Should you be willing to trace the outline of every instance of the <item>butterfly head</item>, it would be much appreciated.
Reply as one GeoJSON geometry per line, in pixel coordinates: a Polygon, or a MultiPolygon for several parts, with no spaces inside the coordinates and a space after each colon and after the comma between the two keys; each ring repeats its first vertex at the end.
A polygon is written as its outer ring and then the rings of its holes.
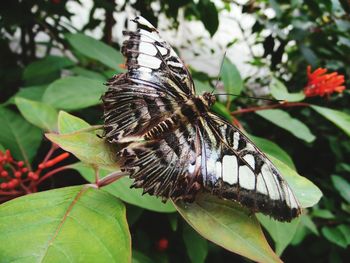
{"type": "Polygon", "coordinates": [[[209,92],[205,92],[203,95],[203,98],[208,107],[210,107],[214,104],[216,100],[216,96],[213,94],[209,92]]]}

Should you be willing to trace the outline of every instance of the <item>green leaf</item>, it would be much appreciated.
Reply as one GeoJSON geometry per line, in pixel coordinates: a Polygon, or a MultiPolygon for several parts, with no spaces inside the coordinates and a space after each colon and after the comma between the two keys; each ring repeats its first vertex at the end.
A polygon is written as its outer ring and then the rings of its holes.
{"type": "Polygon", "coordinates": [[[64,111],[60,111],[58,117],[58,128],[59,134],[63,134],[72,133],[77,131],[91,127],[88,123],[81,119],[64,111]]]}
{"type": "Polygon", "coordinates": [[[46,131],[57,131],[57,122],[58,114],[55,108],[51,106],[44,103],[30,100],[24,98],[16,97],[15,102],[19,110],[22,115],[27,121],[40,128],[46,131]]]}
{"type": "Polygon", "coordinates": [[[290,116],[287,112],[277,109],[273,109],[269,110],[264,110],[255,112],[255,113],[279,127],[288,131],[296,137],[310,143],[314,141],[316,137],[314,136],[306,125],[300,121],[290,116]]]}
{"type": "Polygon", "coordinates": [[[277,255],[281,255],[286,247],[291,243],[296,232],[298,226],[300,222],[300,218],[297,218],[293,220],[289,223],[281,222],[274,220],[269,217],[262,214],[257,214],[257,218],[258,218],[260,222],[268,232],[275,243],[275,250],[277,254],[277,255]]]}
{"type": "Polygon", "coordinates": [[[106,77],[101,74],[97,72],[93,71],[80,67],[75,67],[69,70],[74,73],[76,73],[75,74],[83,77],[95,79],[103,81],[106,81],[106,77]]]}
{"type": "Polygon", "coordinates": [[[67,77],[57,80],[49,85],[43,96],[43,102],[51,105],[58,109],[71,110],[76,110],[99,104],[101,103],[100,98],[102,94],[106,91],[106,87],[104,86],[102,81],[94,79],[75,76],[71,77],[67,77]]]}
{"type": "Polygon", "coordinates": [[[175,205],[179,212],[190,225],[200,234],[207,239],[228,250],[246,257],[252,260],[260,262],[281,262],[280,260],[270,247],[265,238],[258,222],[256,218],[250,214],[248,210],[242,207],[236,203],[228,200],[223,200],[209,194],[198,194],[196,198],[196,202],[192,203],[177,202],[175,205]]]}
{"type": "Polygon", "coordinates": [[[0,243],[7,246],[1,245],[1,258],[7,262],[91,262],[92,256],[100,262],[131,262],[131,240],[126,219],[125,207],[117,198],[101,190],[85,186],[74,186],[24,196],[5,203],[0,206],[0,243]]]}
{"type": "MultiPolygon", "coordinates": [[[[142,195],[142,189],[130,188],[132,180],[127,177],[123,177],[115,182],[104,187],[103,189],[114,195],[127,203],[152,211],[164,213],[168,213],[176,211],[171,202],[164,203],[158,198],[154,196],[146,195],[142,195]]],[[[81,163],[76,163],[76,164],[69,166],[73,169],[77,170],[87,181],[91,182],[95,182],[94,170],[90,167],[81,163]]],[[[100,169],[99,173],[102,178],[111,172],[111,170],[106,170],[100,169]]]]}
{"type": "MultiPolygon", "coordinates": [[[[224,84],[225,91],[228,93],[237,95],[241,94],[241,93],[243,89],[243,82],[240,74],[237,68],[229,59],[225,58],[224,61],[223,68],[222,66],[221,78],[224,84]]],[[[237,97],[234,96],[229,96],[232,99],[237,97]]]]}
{"type": "Polygon", "coordinates": [[[53,56],[46,56],[46,57],[40,60],[34,62],[28,65],[24,70],[23,75],[23,79],[27,82],[31,82],[32,84],[33,80],[36,84],[36,80],[41,79],[52,73],[56,72],[64,68],[70,67],[71,66],[75,64],[74,62],[69,59],[65,57],[53,56]]]}
{"type": "Polygon", "coordinates": [[[311,215],[314,217],[316,217],[326,219],[334,219],[336,218],[334,214],[330,211],[325,209],[315,209],[313,210],[311,215]]]}
{"type": "Polygon", "coordinates": [[[350,136],[350,115],[346,113],[335,110],[330,109],[328,108],[312,105],[311,108],[312,108],[317,112],[327,119],[332,122],[342,130],[349,136],[350,136]]]}
{"type": "Polygon", "coordinates": [[[16,102],[14,101],[16,97],[19,97],[31,100],[37,101],[41,101],[44,93],[47,87],[47,85],[43,85],[39,86],[32,86],[24,87],[20,88],[20,90],[6,102],[6,106],[8,104],[13,104],[16,102]]]}
{"type": "Polygon", "coordinates": [[[190,227],[186,224],[183,227],[183,239],[187,250],[187,254],[189,257],[192,263],[204,263],[208,253],[208,242],[204,239],[198,234],[190,227]]]}
{"type": "Polygon", "coordinates": [[[349,235],[350,233],[350,229],[348,226],[344,225],[340,225],[336,227],[323,227],[321,231],[324,237],[331,242],[343,248],[346,248],[350,243],[350,239],[349,235]]]}
{"type": "Polygon", "coordinates": [[[334,186],[338,191],[341,196],[349,203],[350,203],[350,185],[348,181],[341,177],[336,175],[332,175],[331,178],[332,182],[334,186]]]}
{"type": "Polygon", "coordinates": [[[20,115],[13,112],[2,107],[0,107],[0,142],[6,149],[10,149],[13,156],[16,160],[23,160],[29,164],[35,155],[40,144],[42,139],[42,135],[40,129],[32,125],[22,118],[20,115]]]}
{"type": "Polygon", "coordinates": [[[301,176],[294,170],[290,168],[290,167],[279,160],[272,156],[268,156],[269,158],[278,169],[293,191],[296,197],[300,203],[303,208],[311,207],[318,203],[321,197],[322,197],[322,193],[319,188],[306,178],[301,176]]]}
{"type": "Polygon", "coordinates": [[[100,166],[106,168],[110,168],[115,169],[118,167],[116,163],[116,150],[109,144],[99,137],[95,133],[91,132],[76,132],[65,134],[60,134],[50,133],[45,136],[51,141],[58,145],[63,149],[75,155],[79,159],[84,162],[96,166],[100,166]]]}
{"type": "Polygon", "coordinates": [[[206,29],[207,29],[211,36],[213,36],[217,30],[219,25],[219,23],[218,12],[214,3],[213,3],[209,0],[202,0],[198,2],[197,7],[198,10],[200,14],[200,18],[206,29]]]}
{"type": "Polygon", "coordinates": [[[196,90],[196,94],[199,95],[203,95],[203,93],[208,92],[214,91],[213,90],[213,89],[208,82],[206,82],[200,81],[195,79],[194,82],[196,90]]]}
{"type": "Polygon", "coordinates": [[[85,56],[89,58],[97,61],[115,70],[119,68],[119,64],[123,64],[124,60],[123,56],[117,51],[113,48],[109,46],[104,43],[86,35],[78,33],[79,34],[66,34],[65,36],[71,46],[77,51],[85,56]]]}
{"type": "Polygon", "coordinates": [[[291,168],[295,170],[295,166],[292,159],[291,158],[283,149],[273,142],[269,140],[251,135],[248,135],[249,137],[263,152],[273,156],[286,164],[291,168]]]}
{"type": "Polygon", "coordinates": [[[271,94],[275,99],[279,100],[283,100],[291,102],[295,102],[303,100],[305,97],[304,93],[302,91],[297,93],[289,93],[286,86],[280,81],[276,78],[273,78],[270,84],[270,88],[271,94]]]}

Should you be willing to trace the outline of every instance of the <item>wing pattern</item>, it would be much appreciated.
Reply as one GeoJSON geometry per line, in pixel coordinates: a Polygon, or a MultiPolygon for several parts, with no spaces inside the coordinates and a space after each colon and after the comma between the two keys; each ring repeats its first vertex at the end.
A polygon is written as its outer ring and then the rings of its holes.
{"type": "Polygon", "coordinates": [[[212,113],[208,113],[199,123],[201,134],[202,148],[202,167],[203,186],[214,194],[224,198],[235,200],[252,209],[253,211],[267,213],[279,220],[290,220],[300,214],[300,206],[289,186],[272,163],[243,133],[233,126],[212,113]]]}

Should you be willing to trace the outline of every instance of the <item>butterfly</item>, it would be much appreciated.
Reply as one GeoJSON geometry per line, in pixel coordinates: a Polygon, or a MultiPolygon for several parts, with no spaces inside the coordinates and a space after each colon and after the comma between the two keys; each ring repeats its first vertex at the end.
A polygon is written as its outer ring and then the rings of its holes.
{"type": "Polygon", "coordinates": [[[234,200],[254,212],[261,212],[281,221],[289,221],[301,214],[301,207],[293,192],[276,168],[261,150],[237,128],[210,110],[216,98],[212,93],[204,93],[202,97],[196,95],[194,83],[188,70],[169,44],[160,37],[158,31],[143,17],[139,16],[132,20],[137,26],[136,30],[123,32],[126,37],[121,50],[126,59],[127,72],[115,76],[107,82],[108,90],[102,97],[104,108],[104,135],[108,142],[120,145],[121,149],[118,153],[121,169],[129,174],[134,181],[131,187],[142,188],[145,193],[161,197],[165,200],[169,198],[191,202],[195,201],[196,194],[200,191],[205,191],[224,199],[234,200]]]}

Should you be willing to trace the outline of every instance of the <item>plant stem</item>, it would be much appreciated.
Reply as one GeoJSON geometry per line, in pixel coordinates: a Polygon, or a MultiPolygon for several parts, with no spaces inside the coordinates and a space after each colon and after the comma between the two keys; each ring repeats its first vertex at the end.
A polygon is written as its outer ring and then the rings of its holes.
{"type": "Polygon", "coordinates": [[[231,115],[236,115],[246,113],[253,112],[261,110],[273,109],[278,108],[297,107],[307,107],[311,105],[307,103],[295,102],[286,102],[284,103],[276,104],[264,106],[253,107],[249,108],[241,109],[231,112],[231,115]]]}
{"type": "Polygon", "coordinates": [[[40,184],[42,182],[50,177],[55,174],[63,170],[70,169],[70,166],[68,165],[64,166],[62,166],[55,169],[47,173],[43,176],[36,182],[35,181],[35,186],[40,184]]]}

